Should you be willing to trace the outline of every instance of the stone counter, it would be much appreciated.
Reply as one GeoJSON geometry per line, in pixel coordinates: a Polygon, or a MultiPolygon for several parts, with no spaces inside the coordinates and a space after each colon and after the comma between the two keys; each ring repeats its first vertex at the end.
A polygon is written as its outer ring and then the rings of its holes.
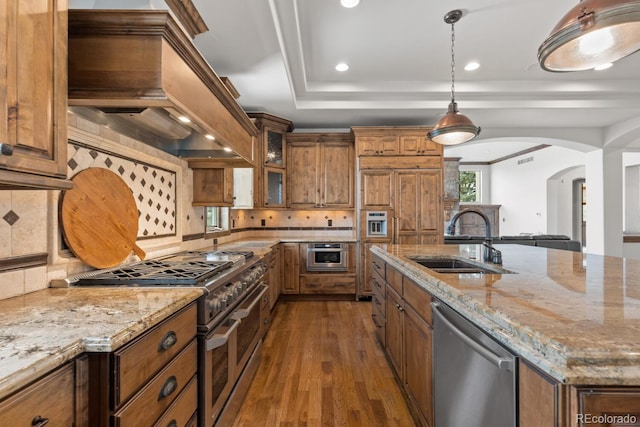
{"type": "Polygon", "coordinates": [[[0,301],[0,399],[84,352],[109,352],[118,348],[201,296],[203,290],[190,288],[174,288],[92,287],[80,288],[48,289],[0,301]]]}
{"type": "Polygon", "coordinates": [[[640,385],[640,261],[520,245],[499,245],[503,255],[503,267],[514,274],[456,274],[436,273],[411,261],[410,256],[453,256],[463,258],[481,259],[481,245],[380,245],[372,247],[372,251],[437,297],[543,371],[563,383],[589,385],[640,385]]]}

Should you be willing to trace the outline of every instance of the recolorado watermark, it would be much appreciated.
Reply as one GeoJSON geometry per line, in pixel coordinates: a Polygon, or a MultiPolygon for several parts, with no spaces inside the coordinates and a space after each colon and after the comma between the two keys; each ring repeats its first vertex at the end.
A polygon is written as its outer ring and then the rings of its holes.
{"type": "Polygon", "coordinates": [[[601,424],[608,425],[612,424],[631,425],[635,425],[637,421],[637,416],[631,414],[621,415],[599,414],[582,414],[578,413],[576,421],[579,423],[586,424],[601,424]]]}

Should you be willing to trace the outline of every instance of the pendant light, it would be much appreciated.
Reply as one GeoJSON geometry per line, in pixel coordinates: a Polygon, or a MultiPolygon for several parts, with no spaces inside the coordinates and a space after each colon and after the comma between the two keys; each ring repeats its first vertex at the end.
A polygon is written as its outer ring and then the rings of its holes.
{"type": "Polygon", "coordinates": [[[434,142],[446,145],[451,145],[460,144],[471,140],[477,136],[480,132],[480,128],[475,126],[467,116],[459,113],[455,99],[455,57],[454,50],[455,34],[454,25],[462,16],[462,10],[452,10],[445,15],[444,22],[451,25],[451,101],[448,107],[447,113],[438,122],[432,130],[428,133],[427,137],[434,142]]]}
{"type": "Polygon", "coordinates": [[[582,0],[565,15],[558,23],[538,49],[538,59],[542,68],[548,71],[561,72],[588,70],[607,63],[612,63],[633,53],[640,49],[640,0],[582,0]]]}

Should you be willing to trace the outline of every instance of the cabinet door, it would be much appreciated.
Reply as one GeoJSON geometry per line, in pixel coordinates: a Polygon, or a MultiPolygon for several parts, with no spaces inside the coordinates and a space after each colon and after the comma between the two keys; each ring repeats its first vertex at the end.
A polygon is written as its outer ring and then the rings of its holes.
{"type": "Polygon", "coordinates": [[[429,170],[427,171],[417,171],[397,172],[396,179],[396,219],[397,233],[401,242],[406,244],[421,243],[421,234],[427,233],[434,234],[440,234],[443,226],[441,198],[442,190],[440,170],[429,170]]]}
{"type": "Polygon", "coordinates": [[[353,201],[354,187],[353,173],[354,169],[353,164],[353,151],[352,144],[342,143],[324,143],[322,146],[320,193],[321,207],[334,208],[352,208],[354,205],[353,201]]]}
{"type": "Polygon", "coordinates": [[[634,426],[640,425],[640,388],[636,387],[630,388],[600,388],[578,389],[577,394],[578,407],[576,416],[582,418],[578,420],[578,426],[597,425],[604,425],[613,427],[634,426]],[[611,422],[599,424],[593,421],[606,416],[611,417],[611,422]]]}
{"type": "MultiPolygon", "coordinates": [[[[0,168],[60,178],[66,177],[66,162],[67,56],[67,41],[66,0],[9,0],[2,3],[0,14],[0,57],[4,58],[0,67],[0,143],[12,145],[14,150],[12,155],[0,155],[0,168]]],[[[6,180],[3,174],[0,179],[6,180]]]]}
{"type": "Polygon", "coordinates": [[[0,403],[0,426],[31,426],[40,425],[61,426],[74,426],[74,376],[73,361],[28,387],[22,391],[0,403]]]}
{"type": "Polygon", "coordinates": [[[264,139],[266,143],[264,145],[264,164],[272,167],[279,167],[283,168],[286,166],[285,139],[284,133],[265,127],[264,132],[264,139]]]}
{"type": "Polygon", "coordinates": [[[278,207],[285,207],[285,174],[283,169],[266,168],[265,166],[263,179],[264,189],[264,193],[263,198],[265,207],[273,208],[278,207]]]}
{"type": "Polygon", "coordinates": [[[427,171],[419,172],[417,176],[417,199],[418,227],[417,231],[421,233],[428,232],[439,232],[443,226],[443,210],[441,202],[442,189],[441,170],[427,171]]]}
{"type": "Polygon", "coordinates": [[[402,135],[400,138],[400,155],[430,155],[439,154],[441,150],[440,146],[426,137],[426,131],[424,134],[416,135],[402,135]]]}
{"type": "Polygon", "coordinates": [[[403,373],[403,344],[404,336],[403,332],[404,324],[403,318],[404,306],[402,299],[390,286],[386,286],[386,314],[385,335],[387,355],[399,379],[404,378],[403,373]]]}
{"type": "Polygon", "coordinates": [[[379,138],[374,136],[370,137],[359,137],[356,142],[358,153],[357,151],[358,156],[370,156],[377,155],[379,150],[379,138]]]}
{"type": "Polygon", "coordinates": [[[418,178],[418,173],[414,171],[400,172],[396,174],[396,221],[397,233],[407,233],[416,234],[418,231],[418,215],[419,211],[418,200],[419,183],[418,178]]]}
{"type": "Polygon", "coordinates": [[[210,169],[193,169],[193,200],[192,204],[195,206],[232,206],[234,201],[234,186],[233,179],[234,173],[232,168],[212,168],[210,169]]]}
{"type": "Polygon", "coordinates": [[[233,205],[234,208],[254,208],[254,197],[253,193],[254,183],[254,168],[233,168],[233,196],[235,197],[233,205]]]}
{"type": "Polygon", "coordinates": [[[299,294],[300,289],[299,286],[300,264],[299,249],[299,243],[282,243],[282,266],[283,266],[281,286],[281,293],[286,294],[299,294]]]}
{"type": "Polygon", "coordinates": [[[405,376],[404,387],[419,412],[420,417],[429,426],[433,426],[432,385],[432,331],[428,323],[407,305],[405,305],[404,320],[404,344],[405,376]]]}
{"type": "Polygon", "coordinates": [[[288,149],[288,183],[289,187],[287,191],[288,203],[288,207],[303,208],[316,207],[320,205],[321,195],[319,176],[320,152],[319,145],[313,142],[307,143],[299,142],[301,143],[290,143],[288,149]]]}
{"type": "Polygon", "coordinates": [[[392,193],[393,189],[392,180],[393,172],[390,170],[369,170],[361,172],[361,209],[371,209],[392,208],[392,193]]]}

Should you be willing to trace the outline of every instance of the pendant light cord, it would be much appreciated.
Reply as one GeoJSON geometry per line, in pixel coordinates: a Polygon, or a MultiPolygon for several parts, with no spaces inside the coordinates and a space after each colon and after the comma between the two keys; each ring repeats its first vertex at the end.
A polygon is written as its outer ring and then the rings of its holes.
{"type": "Polygon", "coordinates": [[[451,23],[451,82],[452,80],[451,89],[451,98],[452,102],[455,102],[455,56],[454,52],[455,36],[454,23],[451,23]]]}

